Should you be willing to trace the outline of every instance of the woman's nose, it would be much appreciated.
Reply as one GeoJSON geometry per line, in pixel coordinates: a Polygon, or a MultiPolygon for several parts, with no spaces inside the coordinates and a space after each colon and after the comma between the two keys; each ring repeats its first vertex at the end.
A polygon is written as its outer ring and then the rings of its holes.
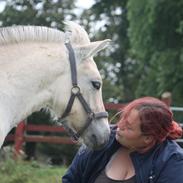
{"type": "Polygon", "coordinates": [[[121,122],[119,122],[118,125],[117,125],[120,130],[125,130],[125,124],[121,122]]]}

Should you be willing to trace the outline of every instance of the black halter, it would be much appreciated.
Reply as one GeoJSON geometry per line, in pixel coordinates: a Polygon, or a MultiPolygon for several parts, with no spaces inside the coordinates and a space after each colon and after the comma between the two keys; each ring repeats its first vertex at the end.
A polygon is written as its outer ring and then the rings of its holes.
{"type": "Polygon", "coordinates": [[[78,86],[77,79],[77,73],[75,56],[74,51],[70,43],[68,42],[64,44],[68,50],[69,54],[69,58],[71,71],[72,85],[71,92],[71,96],[69,100],[66,108],[64,112],[60,118],[59,119],[67,132],[73,139],[73,140],[77,141],[79,138],[88,127],[91,124],[92,120],[103,118],[107,118],[108,117],[108,113],[106,111],[102,112],[94,113],[91,109],[89,105],[87,103],[80,91],[80,87],[78,86]],[[68,127],[65,120],[63,120],[70,112],[72,108],[74,101],[76,97],[78,98],[88,116],[86,122],[87,123],[83,126],[84,127],[77,132],[76,132],[72,129],[68,127]]]}

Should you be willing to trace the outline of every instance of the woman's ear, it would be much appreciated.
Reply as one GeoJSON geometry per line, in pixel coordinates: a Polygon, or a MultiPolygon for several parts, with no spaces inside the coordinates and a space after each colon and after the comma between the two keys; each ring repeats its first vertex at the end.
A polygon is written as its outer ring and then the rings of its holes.
{"type": "Polygon", "coordinates": [[[149,135],[148,136],[144,136],[144,140],[145,144],[149,145],[150,144],[154,141],[154,137],[149,135]]]}

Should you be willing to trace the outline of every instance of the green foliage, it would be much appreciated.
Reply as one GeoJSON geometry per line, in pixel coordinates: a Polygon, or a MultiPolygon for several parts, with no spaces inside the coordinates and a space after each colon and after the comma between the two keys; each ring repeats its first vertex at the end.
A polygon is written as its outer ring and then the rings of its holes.
{"type": "Polygon", "coordinates": [[[36,183],[34,182],[43,183],[56,183],[60,182],[61,178],[66,170],[66,168],[64,167],[52,167],[45,165],[37,164],[39,163],[35,162],[34,161],[29,163],[21,161],[22,160],[15,161],[11,159],[8,159],[8,160],[1,162],[0,163],[0,179],[2,183],[36,183]]]}
{"type": "Polygon", "coordinates": [[[130,52],[132,57],[135,58],[138,63],[137,75],[139,79],[138,82],[138,86],[136,92],[137,97],[144,95],[160,96],[163,91],[168,90],[173,93],[173,97],[174,105],[182,105],[180,99],[183,88],[182,76],[183,64],[182,56],[183,40],[182,28],[183,10],[183,2],[180,0],[173,1],[169,0],[160,0],[162,1],[152,0],[148,1],[142,0],[128,0],[128,19],[130,23],[129,26],[128,33],[130,41],[130,52]]]}
{"type": "Polygon", "coordinates": [[[182,105],[180,98],[183,88],[181,71],[182,73],[183,45],[183,2],[180,0],[173,1],[169,0],[160,0],[162,1],[152,0],[148,1],[142,0],[130,0],[122,1],[118,0],[111,3],[111,1],[107,1],[97,0],[91,9],[84,12],[83,17],[83,23],[89,30],[93,30],[98,22],[102,22],[103,26],[99,29],[98,34],[93,35],[93,39],[98,39],[111,38],[114,43],[110,49],[105,54],[101,53],[96,59],[104,79],[103,95],[105,101],[122,102],[128,101],[141,96],[149,95],[159,97],[162,92],[168,90],[172,92],[173,96],[174,105],[182,105]]]}
{"type": "Polygon", "coordinates": [[[34,0],[30,1],[18,0],[11,1],[11,0],[6,2],[6,6],[4,11],[0,14],[0,18],[1,26],[23,25],[39,25],[55,27],[59,29],[63,28],[62,22],[68,14],[70,18],[74,18],[75,14],[72,13],[72,9],[75,7],[74,2],[74,0],[66,1],[68,0],[59,0],[55,1],[43,0],[34,0]]]}
{"type": "MultiPolygon", "coordinates": [[[[172,91],[174,99],[176,105],[180,105],[180,96],[183,89],[181,71],[182,71],[183,53],[182,46],[183,48],[183,1],[179,0],[172,1],[170,0],[151,0],[147,1],[143,0],[116,0],[111,3],[111,1],[96,0],[93,6],[81,15],[80,22],[94,35],[90,34],[94,40],[109,38],[113,39],[113,44],[108,50],[100,53],[96,60],[101,71],[104,81],[103,93],[105,101],[122,102],[128,101],[140,96],[146,95],[159,96],[163,91],[167,90],[172,91]],[[103,24],[99,30],[95,29],[99,23],[103,24]]],[[[71,12],[74,7],[74,0],[70,1],[63,0],[53,1],[44,0],[22,1],[14,0],[16,1],[7,1],[5,10],[1,13],[0,20],[3,26],[7,26],[17,24],[28,24],[52,26],[62,29],[62,22],[68,14],[71,19],[79,17],[71,12]]]]}
{"type": "Polygon", "coordinates": [[[133,59],[129,59],[128,55],[129,45],[129,40],[127,34],[128,25],[129,23],[127,19],[127,0],[116,0],[111,3],[111,1],[96,0],[96,2],[90,10],[86,10],[82,15],[83,23],[89,30],[92,30],[87,32],[97,31],[97,34],[93,35],[94,40],[110,38],[113,42],[112,46],[104,52],[101,52],[95,59],[103,77],[104,81],[103,89],[104,101],[113,102],[123,102],[131,100],[134,98],[134,92],[136,84],[134,81],[134,72],[136,65],[133,59]],[[98,23],[104,25],[98,30],[93,29],[98,23]]]}
{"type": "Polygon", "coordinates": [[[51,160],[53,162],[50,162],[51,164],[56,165],[66,165],[66,166],[70,165],[77,151],[79,146],[75,145],[63,144],[48,144],[42,143],[37,146],[37,151],[41,154],[47,155],[51,160]]]}

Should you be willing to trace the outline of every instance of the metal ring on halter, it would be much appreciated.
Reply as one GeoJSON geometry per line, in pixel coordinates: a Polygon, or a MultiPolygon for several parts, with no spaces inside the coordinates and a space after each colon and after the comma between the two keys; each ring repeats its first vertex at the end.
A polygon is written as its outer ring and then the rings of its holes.
{"type": "Polygon", "coordinates": [[[78,93],[80,93],[80,87],[78,86],[74,86],[71,88],[71,92],[75,95],[78,93]]]}
{"type": "Polygon", "coordinates": [[[89,114],[88,112],[88,118],[90,119],[94,119],[95,117],[95,113],[94,112],[90,112],[89,114]]]}

